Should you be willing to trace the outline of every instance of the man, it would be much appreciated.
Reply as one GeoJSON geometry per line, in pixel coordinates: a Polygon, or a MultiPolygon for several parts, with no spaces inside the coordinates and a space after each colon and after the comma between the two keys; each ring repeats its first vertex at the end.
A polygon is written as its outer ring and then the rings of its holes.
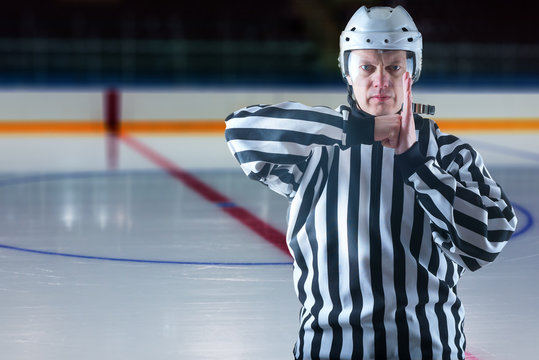
{"type": "Polygon", "coordinates": [[[350,106],[342,105],[335,110],[289,102],[273,105],[250,106],[228,116],[226,135],[229,147],[247,175],[289,199],[287,243],[294,260],[293,273],[296,293],[302,305],[299,336],[294,351],[295,359],[464,359],[465,341],[463,330],[464,310],[456,291],[458,279],[466,269],[474,271],[495,259],[515,229],[517,221],[511,205],[501,189],[490,176],[481,157],[473,148],[456,137],[443,133],[433,121],[412,113],[411,84],[419,78],[422,56],[421,35],[407,12],[400,6],[395,8],[379,7],[358,9],[342,33],[339,61],[343,77],[348,85],[350,106]]]}

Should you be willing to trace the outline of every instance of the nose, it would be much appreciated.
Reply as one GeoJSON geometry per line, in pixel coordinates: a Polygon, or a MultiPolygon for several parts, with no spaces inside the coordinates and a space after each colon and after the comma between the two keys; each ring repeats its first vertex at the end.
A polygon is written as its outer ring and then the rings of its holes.
{"type": "Polygon", "coordinates": [[[382,67],[384,66],[379,66],[373,74],[373,86],[376,88],[385,88],[389,87],[389,77],[387,71],[382,67]]]}

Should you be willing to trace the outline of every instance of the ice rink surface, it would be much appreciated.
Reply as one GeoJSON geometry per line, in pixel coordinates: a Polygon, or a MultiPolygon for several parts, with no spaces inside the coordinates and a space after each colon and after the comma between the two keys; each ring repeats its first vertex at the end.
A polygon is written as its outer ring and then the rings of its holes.
{"type": "MultiPolygon", "coordinates": [[[[293,291],[291,258],[223,210],[228,206],[247,209],[259,219],[284,232],[287,201],[259,184],[247,179],[228,151],[223,136],[136,136],[137,146],[103,136],[1,136],[0,146],[0,358],[13,360],[122,359],[212,359],[259,360],[292,359],[292,349],[297,335],[299,304],[293,291]],[[228,203],[208,201],[201,193],[174,175],[173,171],[184,171],[228,199],[228,203]],[[169,169],[164,169],[164,159],[168,161],[169,169]]],[[[536,343],[539,338],[539,232],[535,222],[539,214],[539,133],[457,134],[473,144],[482,154],[493,176],[502,186],[515,206],[519,222],[517,232],[496,262],[475,273],[466,273],[459,284],[459,293],[467,310],[466,329],[469,358],[483,360],[537,359],[536,343]]]]}

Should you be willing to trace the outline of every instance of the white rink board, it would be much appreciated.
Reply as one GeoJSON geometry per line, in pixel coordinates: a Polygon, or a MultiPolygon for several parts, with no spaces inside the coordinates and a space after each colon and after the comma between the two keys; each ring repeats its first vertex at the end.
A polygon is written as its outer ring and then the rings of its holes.
{"type": "MultiPolygon", "coordinates": [[[[286,101],[296,101],[312,106],[322,105],[334,108],[346,102],[346,91],[343,86],[343,90],[327,89],[299,90],[276,89],[270,90],[253,88],[224,89],[212,88],[204,89],[176,88],[155,90],[143,89],[137,90],[129,89],[121,90],[121,117],[126,121],[177,120],[216,120],[223,119],[232,112],[245,106],[256,104],[271,104],[286,101]]],[[[102,122],[104,111],[104,89],[88,90],[68,89],[60,91],[45,90],[3,89],[0,93],[0,121],[90,121],[102,122]]],[[[436,118],[539,118],[539,113],[539,91],[533,92],[453,92],[430,90],[423,90],[414,92],[414,102],[436,105],[436,118]]]]}

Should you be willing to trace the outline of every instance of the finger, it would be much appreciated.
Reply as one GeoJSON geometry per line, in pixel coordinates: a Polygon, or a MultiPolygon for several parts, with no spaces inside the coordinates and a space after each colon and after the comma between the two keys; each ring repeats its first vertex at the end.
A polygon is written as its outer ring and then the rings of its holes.
{"type": "Polygon", "coordinates": [[[390,132],[386,138],[381,141],[381,144],[385,147],[392,148],[396,148],[398,144],[399,138],[399,132],[395,133],[396,132],[390,132]]]}
{"type": "Polygon", "coordinates": [[[389,134],[388,141],[390,145],[390,147],[394,147],[396,142],[396,138],[393,132],[392,132],[389,134]]]}
{"type": "Polygon", "coordinates": [[[390,139],[390,143],[392,148],[394,148],[398,145],[399,137],[398,135],[393,135],[392,139],[391,137],[390,139]]]}
{"type": "Polygon", "coordinates": [[[410,111],[411,113],[412,105],[412,88],[411,90],[412,84],[412,80],[409,74],[407,76],[407,88],[406,86],[407,92],[407,102],[408,108],[410,111]]]}
{"type": "Polygon", "coordinates": [[[402,79],[403,83],[404,94],[403,105],[403,115],[405,115],[411,112],[412,107],[412,103],[411,88],[412,83],[410,75],[408,72],[405,72],[402,79]]]}

